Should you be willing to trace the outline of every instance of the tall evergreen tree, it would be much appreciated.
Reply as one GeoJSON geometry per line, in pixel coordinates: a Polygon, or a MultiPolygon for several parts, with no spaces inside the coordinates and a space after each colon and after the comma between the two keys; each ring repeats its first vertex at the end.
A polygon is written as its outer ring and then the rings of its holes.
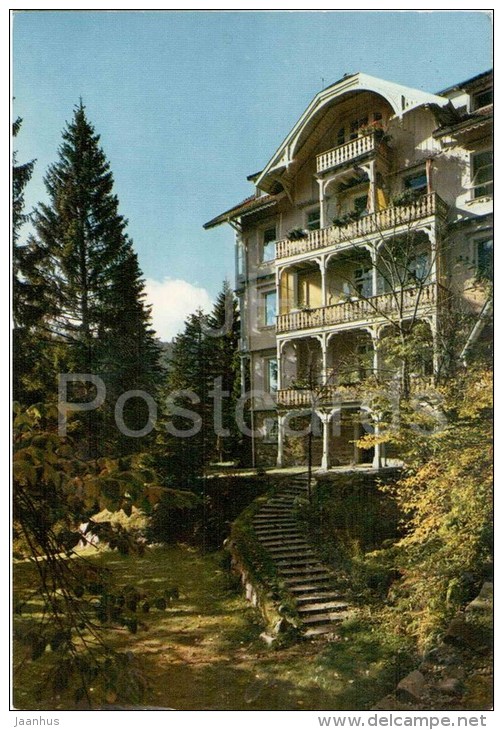
{"type": "Polygon", "coordinates": [[[222,399],[222,433],[215,433],[215,449],[217,459],[222,462],[239,458],[241,451],[241,444],[242,436],[237,426],[235,415],[236,401],[240,394],[239,340],[240,332],[239,313],[236,300],[231,289],[229,282],[225,280],[208,320],[208,348],[210,352],[210,370],[209,375],[214,385],[217,380],[221,383],[221,389],[226,395],[222,399]]]}
{"type": "MultiPolygon", "coordinates": [[[[191,391],[192,395],[187,393],[175,395],[174,402],[178,407],[187,409],[197,416],[201,426],[197,433],[187,438],[179,437],[178,455],[184,454],[184,461],[200,473],[210,461],[225,461],[239,458],[242,450],[242,437],[236,424],[235,413],[236,401],[240,391],[238,345],[240,323],[236,301],[228,282],[224,282],[211,313],[207,316],[200,310],[188,317],[184,331],[175,340],[169,378],[169,387],[171,394],[175,391],[191,391]]],[[[187,431],[193,424],[190,419],[178,414],[171,421],[174,427],[181,431],[187,431]]]]}
{"type": "Polygon", "coordinates": [[[211,460],[214,452],[214,444],[211,403],[208,396],[212,386],[208,337],[204,334],[208,326],[207,317],[202,310],[198,310],[187,318],[183,332],[175,338],[168,382],[170,402],[175,406],[176,410],[168,405],[168,419],[171,424],[169,430],[177,441],[178,445],[176,451],[182,463],[186,464],[186,471],[193,475],[202,473],[205,464],[211,460]],[[181,408],[192,412],[193,416],[187,417],[178,412],[181,408]],[[190,431],[194,431],[193,435],[186,435],[190,431]]]}
{"type": "MultiPolygon", "coordinates": [[[[58,370],[97,374],[105,380],[110,393],[101,414],[86,414],[88,430],[94,433],[92,451],[101,452],[104,443],[103,434],[111,431],[115,398],[121,391],[141,389],[153,392],[159,376],[158,351],[149,322],[149,311],[143,300],[143,285],[137,259],[126,231],[127,222],[118,211],[118,200],[113,191],[114,182],[110,166],[99,143],[100,138],[87,118],[82,102],[75,108],[73,118],[64,131],[57,162],[50,167],[45,178],[49,202],[38,206],[33,218],[36,234],[32,247],[39,260],[38,271],[51,290],[44,321],[47,339],[58,348],[58,370]]],[[[133,411],[132,423],[125,419],[130,430],[137,430],[139,421],[145,409],[140,406],[138,418],[133,411]]],[[[92,397],[87,393],[82,393],[84,401],[92,397]]]]}
{"type": "MultiPolygon", "coordinates": [[[[21,225],[29,219],[29,215],[24,212],[24,192],[26,187],[32,176],[35,163],[35,159],[18,165],[16,152],[14,150],[12,164],[12,210],[13,242],[15,246],[18,243],[21,225]]],[[[22,119],[18,117],[14,122],[12,126],[12,134],[14,138],[17,137],[22,125],[22,119]]],[[[16,257],[13,262],[16,263],[16,257]]]]}
{"type": "MultiPolygon", "coordinates": [[[[12,269],[13,297],[12,304],[13,326],[13,363],[14,367],[13,390],[14,400],[28,404],[41,399],[46,381],[44,374],[48,369],[40,340],[35,331],[44,314],[46,289],[42,280],[37,271],[43,252],[34,248],[31,241],[22,241],[21,230],[24,224],[30,220],[30,215],[25,212],[24,193],[33,173],[35,160],[19,164],[14,150],[12,162],[12,269]]],[[[17,117],[12,127],[13,138],[17,137],[22,125],[22,119],[17,117]]]]}

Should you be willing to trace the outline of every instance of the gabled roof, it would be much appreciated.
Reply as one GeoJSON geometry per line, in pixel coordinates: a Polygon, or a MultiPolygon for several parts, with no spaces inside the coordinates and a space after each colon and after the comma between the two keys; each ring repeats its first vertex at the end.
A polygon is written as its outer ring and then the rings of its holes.
{"type": "Polygon", "coordinates": [[[308,107],[266,165],[263,170],[248,177],[259,189],[267,193],[261,196],[251,196],[208,222],[203,227],[208,229],[274,205],[284,194],[281,176],[293,160],[303,137],[309,132],[309,127],[319,112],[343,97],[361,91],[372,92],[384,98],[388,102],[395,116],[401,116],[415,108],[426,106],[434,112],[440,125],[452,122],[452,108],[443,109],[451,104],[447,98],[401,85],[358,72],[354,74],[348,74],[316,95],[308,107]]]}
{"type": "Polygon", "coordinates": [[[376,93],[388,101],[396,116],[400,116],[418,106],[429,105],[445,106],[449,102],[446,98],[420,90],[414,89],[358,72],[344,77],[337,82],[318,93],[267,164],[256,181],[257,188],[265,189],[269,187],[265,181],[276,171],[284,169],[293,161],[299,141],[303,133],[316,115],[325,107],[332,103],[342,96],[359,91],[368,91],[376,93]]]}

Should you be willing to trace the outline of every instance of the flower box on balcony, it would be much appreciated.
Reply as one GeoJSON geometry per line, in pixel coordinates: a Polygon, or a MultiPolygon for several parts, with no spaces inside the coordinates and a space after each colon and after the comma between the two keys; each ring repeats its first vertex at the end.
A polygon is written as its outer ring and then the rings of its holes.
{"type": "Polygon", "coordinates": [[[339,228],[344,227],[348,225],[354,221],[359,219],[360,213],[356,211],[352,211],[341,216],[340,216],[333,219],[333,225],[339,228]]]}
{"type": "Polygon", "coordinates": [[[286,236],[287,240],[294,241],[305,239],[308,237],[308,233],[302,229],[298,228],[297,229],[293,229],[286,234],[286,236]]]}

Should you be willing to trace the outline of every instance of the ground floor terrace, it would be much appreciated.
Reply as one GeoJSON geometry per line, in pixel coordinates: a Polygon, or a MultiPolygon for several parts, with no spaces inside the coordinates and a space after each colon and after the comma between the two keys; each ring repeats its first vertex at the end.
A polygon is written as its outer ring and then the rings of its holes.
{"type": "Polygon", "coordinates": [[[335,467],[347,467],[364,466],[380,469],[397,463],[396,454],[386,449],[382,443],[366,444],[364,439],[379,433],[379,423],[368,407],[355,403],[347,403],[333,407],[324,407],[320,408],[302,407],[286,410],[257,412],[254,414],[257,434],[254,444],[255,464],[260,467],[269,468],[274,466],[278,468],[311,467],[325,472],[335,467]]]}

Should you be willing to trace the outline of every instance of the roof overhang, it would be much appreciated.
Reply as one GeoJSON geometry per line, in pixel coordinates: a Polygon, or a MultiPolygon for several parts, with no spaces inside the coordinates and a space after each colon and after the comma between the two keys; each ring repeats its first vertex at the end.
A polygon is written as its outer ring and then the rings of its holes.
{"type": "Polygon", "coordinates": [[[334,103],[339,98],[358,91],[365,91],[372,92],[384,98],[390,105],[395,115],[400,116],[416,107],[433,104],[443,107],[449,103],[448,99],[437,95],[407,87],[361,73],[356,73],[345,77],[331,86],[318,93],[258,177],[255,184],[261,189],[267,190],[270,186],[268,182],[274,175],[287,168],[293,161],[300,140],[307,127],[321,110],[334,103]]]}
{"type": "Polygon", "coordinates": [[[253,213],[256,213],[265,209],[276,205],[278,201],[285,194],[273,195],[266,194],[259,197],[255,196],[246,199],[203,225],[204,229],[208,230],[224,223],[231,223],[237,219],[242,218],[253,213]]]}
{"type": "Polygon", "coordinates": [[[440,138],[448,136],[456,138],[464,137],[471,134],[475,131],[485,129],[491,131],[493,124],[493,118],[492,114],[472,114],[466,119],[462,120],[456,124],[449,125],[438,129],[433,132],[433,136],[436,138],[440,138]]]}

